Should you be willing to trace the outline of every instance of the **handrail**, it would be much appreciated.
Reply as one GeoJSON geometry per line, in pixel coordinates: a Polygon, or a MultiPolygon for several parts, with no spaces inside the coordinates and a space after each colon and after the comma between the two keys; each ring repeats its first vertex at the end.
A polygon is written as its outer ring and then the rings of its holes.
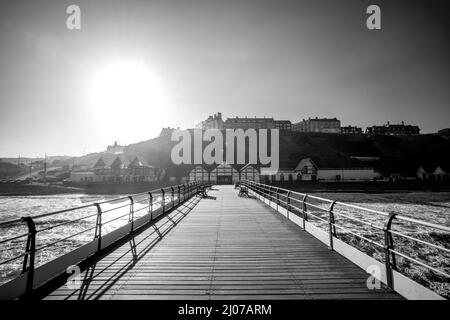
{"type": "MultiPolygon", "coordinates": [[[[103,226],[127,216],[131,227],[130,232],[134,230],[134,221],[143,216],[136,217],[135,213],[144,210],[150,217],[149,223],[153,220],[181,203],[181,190],[183,190],[183,202],[195,195],[202,182],[192,182],[184,184],[166,187],[103,201],[56,211],[4,221],[0,223],[2,228],[26,222],[28,232],[5,239],[0,239],[0,244],[4,244],[20,238],[26,238],[26,246],[24,252],[0,261],[0,266],[23,257],[23,261],[22,274],[27,273],[27,292],[33,289],[33,278],[35,266],[35,257],[37,252],[87,232],[94,230],[94,240],[98,240],[98,246],[97,251],[102,249],[101,243],[103,226]],[[61,239],[36,246],[36,238],[42,232],[90,218],[96,217],[95,225],[69,235],[66,235],[61,239]],[[36,229],[35,222],[40,219],[51,216],[82,210],[89,208],[96,209],[95,213],[88,214],[84,216],[52,225],[45,226],[41,229],[36,229]],[[116,210],[122,209],[128,207],[130,211],[103,222],[102,216],[116,210]],[[117,203],[119,201],[127,201],[125,205],[114,206],[104,211],[101,205],[117,203]],[[154,212],[162,208],[162,212],[158,216],[154,216],[154,212]],[[135,197],[141,197],[145,197],[141,200],[135,202],[135,197]],[[175,196],[177,199],[177,204],[175,204],[175,196]],[[171,203],[171,208],[166,206],[171,203]],[[175,195],[175,188],[178,192],[175,195]]],[[[2,250],[7,251],[10,247],[2,250]]]]}
{"type": "Polygon", "coordinates": [[[401,237],[420,243],[428,248],[432,248],[446,253],[450,253],[450,249],[442,246],[425,241],[392,229],[395,221],[400,221],[445,232],[450,233],[450,228],[445,226],[404,216],[396,213],[389,213],[362,207],[294,191],[282,188],[275,187],[253,181],[245,180],[243,184],[253,191],[277,205],[284,205],[288,212],[292,212],[302,218],[303,222],[303,229],[306,230],[305,225],[308,215],[328,225],[327,231],[329,235],[329,242],[330,250],[333,250],[333,239],[337,237],[336,232],[336,228],[342,230],[374,245],[383,250],[386,273],[387,285],[393,290],[393,278],[392,271],[397,270],[396,255],[400,256],[442,276],[450,278],[450,274],[426,263],[418,260],[410,256],[395,249],[395,245],[393,235],[401,237]],[[360,223],[369,228],[383,233],[380,243],[356,233],[344,226],[337,224],[334,218],[335,215],[360,223]],[[347,215],[347,211],[341,212],[335,207],[353,209],[366,213],[379,215],[384,221],[384,225],[382,226],[347,215]],[[311,200],[322,202],[324,206],[322,207],[315,203],[311,203],[311,200]],[[319,216],[317,210],[321,212],[322,216],[319,216]],[[308,210],[312,208],[315,210],[308,210]]]}
{"type": "MultiPolygon", "coordinates": [[[[92,202],[91,204],[84,205],[55,211],[50,212],[31,216],[33,219],[42,218],[59,214],[77,210],[84,209],[95,206],[92,202]]],[[[135,197],[136,196],[148,194],[148,192],[157,193],[157,192],[161,193],[161,190],[170,190],[171,187],[164,187],[166,188],[161,188],[129,195],[129,196],[125,196],[99,202],[96,202],[100,205],[113,202],[128,200],[130,196],[135,197]]],[[[0,228],[10,224],[13,224],[22,222],[22,218],[18,218],[9,220],[0,222],[0,228]]]]}

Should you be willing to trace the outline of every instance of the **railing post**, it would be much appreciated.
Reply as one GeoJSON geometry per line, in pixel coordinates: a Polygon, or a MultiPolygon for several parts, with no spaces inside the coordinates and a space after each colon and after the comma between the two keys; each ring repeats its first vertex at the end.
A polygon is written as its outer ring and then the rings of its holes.
{"type": "Polygon", "coordinates": [[[172,185],[171,190],[171,195],[172,209],[173,209],[175,205],[174,202],[174,189],[172,185]]]}
{"type": "Polygon", "coordinates": [[[333,209],[336,202],[337,201],[333,201],[330,206],[329,211],[329,249],[332,250],[333,250],[333,238],[336,234],[334,223],[334,218],[333,209]]]}
{"type": "Polygon", "coordinates": [[[148,192],[149,196],[149,207],[150,219],[150,223],[153,219],[153,216],[152,218],[153,212],[153,197],[151,192],[148,192]]]}
{"type": "Polygon", "coordinates": [[[181,203],[181,193],[180,189],[181,189],[180,185],[177,185],[177,191],[178,205],[181,203]]]}
{"type": "Polygon", "coordinates": [[[94,239],[96,239],[98,240],[98,244],[97,249],[99,252],[101,249],[102,230],[102,211],[101,207],[99,203],[95,203],[95,205],[97,209],[97,216],[95,232],[94,239]]]}
{"type": "Polygon", "coordinates": [[[25,253],[23,264],[22,273],[23,274],[27,271],[26,293],[29,297],[33,289],[34,275],[34,270],[36,247],[36,233],[37,233],[33,219],[30,217],[22,217],[21,220],[27,223],[28,231],[28,235],[26,244],[25,253]]]}
{"type": "Polygon", "coordinates": [[[290,197],[291,191],[288,191],[286,201],[287,199],[286,203],[287,201],[287,219],[289,219],[290,205],[290,197]]]}
{"type": "Polygon", "coordinates": [[[303,230],[306,231],[307,212],[307,210],[306,202],[308,195],[305,194],[302,201],[302,214],[303,226],[303,230]]]}
{"type": "Polygon", "coordinates": [[[277,212],[279,208],[279,188],[276,188],[276,192],[277,206],[277,212]]]}
{"type": "Polygon", "coordinates": [[[161,188],[162,197],[161,201],[162,213],[166,212],[165,211],[165,192],[163,188],[161,188]]]}
{"type": "MultiPolygon", "coordinates": [[[[390,255],[390,251],[393,247],[393,243],[392,236],[390,233],[390,231],[392,224],[393,220],[397,214],[395,213],[390,213],[385,223],[385,225],[383,229],[384,233],[384,237],[385,243],[384,247],[385,255],[385,263],[387,283],[388,287],[393,290],[394,288],[392,270],[396,268],[391,266],[390,255]]],[[[395,256],[393,254],[394,258],[395,260],[395,256]]]]}
{"type": "Polygon", "coordinates": [[[182,185],[183,189],[183,203],[186,199],[186,185],[184,184],[182,185]]]}
{"type": "Polygon", "coordinates": [[[133,232],[134,230],[134,200],[132,196],[131,195],[127,197],[130,199],[130,208],[129,217],[129,221],[131,224],[131,228],[130,232],[133,232]]]}

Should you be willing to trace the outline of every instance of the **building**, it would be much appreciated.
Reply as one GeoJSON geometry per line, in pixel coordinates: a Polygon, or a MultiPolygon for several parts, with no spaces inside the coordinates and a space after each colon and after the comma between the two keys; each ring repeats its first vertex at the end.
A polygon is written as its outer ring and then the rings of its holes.
{"type": "Polygon", "coordinates": [[[366,127],[366,132],[367,134],[376,135],[417,135],[420,133],[420,129],[418,126],[410,125],[405,125],[403,121],[402,120],[401,124],[390,124],[388,121],[385,125],[379,126],[366,127]]]}
{"type": "Polygon", "coordinates": [[[196,128],[205,130],[210,129],[216,129],[223,130],[224,128],[224,122],[222,118],[222,115],[219,111],[219,113],[212,115],[214,116],[209,116],[206,120],[202,121],[196,125],[196,128]]]}
{"type": "Polygon", "coordinates": [[[261,170],[260,166],[247,164],[239,170],[239,180],[247,180],[257,182],[261,181],[260,180],[260,176],[261,170]]]}
{"type": "Polygon", "coordinates": [[[115,141],[114,145],[110,146],[107,147],[106,152],[106,153],[115,154],[122,154],[124,151],[124,146],[119,145],[118,146],[117,141],[115,141]]]}
{"type": "Polygon", "coordinates": [[[292,168],[279,168],[276,174],[270,173],[263,168],[261,170],[261,179],[265,181],[267,183],[274,182],[278,182],[282,183],[284,182],[288,182],[292,183],[297,181],[301,181],[301,175],[299,172],[295,172],[292,168]]]}
{"type": "Polygon", "coordinates": [[[91,171],[72,171],[70,174],[70,180],[71,182],[80,183],[89,183],[94,182],[96,181],[96,177],[95,172],[91,171]]]}
{"type": "Polygon", "coordinates": [[[290,120],[274,120],[274,124],[275,128],[280,130],[281,131],[291,131],[292,129],[292,124],[290,120]]]}
{"type": "Polygon", "coordinates": [[[348,125],[349,126],[345,126],[341,127],[341,133],[344,134],[362,134],[362,128],[360,127],[348,125]]]}
{"type": "Polygon", "coordinates": [[[158,180],[158,169],[145,163],[137,157],[136,157],[126,165],[125,164],[126,158],[121,159],[118,155],[108,167],[103,158],[99,158],[93,167],[88,169],[89,168],[84,167],[80,170],[72,171],[70,175],[70,181],[75,183],[84,182],[103,182],[116,183],[121,182],[125,183],[136,182],[152,182],[158,180]]]}
{"type": "Polygon", "coordinates": [[[441,181],[448,180],[450,177],[450,168],[440,165],[429,165],[427,166],[423,165],[425,166],[420,166],[416,173],[417,178],[423,181],[441,181]]]}
{"type": "Polygon", "coordinates": [[[354,160],[353,163],[345,166],[332,165],[326,166],[319,165],[309,157],[301,160],[295,169],[295,171],[301,173],[301,180],[333,181],[371,181],[374,179],[379,177],[379,174],[375,171],[373,167],[366,167],[364,163],[354,160]]]}
{"type": "Polygon", "coordinates": [[[87,171],[89,170],[89,166],[85,164],[73,164],[72,167],[72,171],[79,171],[79,172],[83,171],[87,171]]]}
{"type": "Polygon", "coordinates": [[[244,166],[240,165],[231,165],[226,163],[222,163],[214,166],[197,165],[190,169],[187,174],[187,177],[182,177],[181,181],[191,182],[200,181],[215,184],[234,184],[242,180],[249,180],[259,182],[260,180],[260,167],[257,165],[248,164],[244,166]]]}
{"type": "Polygon", "coordinates": [[[316,161],[310,158],[305,158],[300,160],[296,166],[291,168],[280,168],[276,174],[268,175],[263,168],[261,172],[261,176],[264,176],[264,180],[271,182],[276,182],[315,181],[331,182],[356,181],[371,181],[379,177],[379,174],[373,168],[357,160],[351,160],[345,165],[329,164],[326,166],[321,163],[320,159],[316,159],[316,161]]]}
{"type": "Polygon", "coordinates": [[[222,118],[222,114],[220,112],[211,116],[210,116],[205,120],[197,124],[195,128],[204,130],[211,129],[217,129],[221,130],[226,129],[241,129],[246,130],[251,128],[254,129],[278,129],[281,131],[289,131],[292,129],[292,125],[291,121],[287,120],[274,120],[274,118],[267,118],[265,117],[261,118],[253,117],[255,118],[243,117],[245,118],[238,117],[232,118],[228,118],[224,121],[222,118]]]}
{"type": "Polygon", "coordinates": [[[306,120],[304,119],[301,121],[292,125],[292,130],[299,132],[311,132],[334,133],[341,133],[341,125],[340,121],[336,118],[321,118],[315,117],[317,118],[309,118],[306,120]]]}
{"type": "MultiPolygon", "coordinates": [[[[172,134],[172,132],[176,130],[175,128],[167,127],[168,128],[164,127],[163,127],[159,135],[159,137],[170,135],[172,134]]],[[[180,127],[176,128],[179,129],[179,128],[180,127]]]]}
{"type": "Polygon", "coordinates": [[[253,118],[249,118],[245,117],[245,118],[236,117],[234,118],[227,118],[224,125],[225,129],[242,129],[244,130],[252,128],[253,129],[275,129],[275,122],[273,118],[265,118],[267,117],[259,118],[255,117],[253,118]]]}

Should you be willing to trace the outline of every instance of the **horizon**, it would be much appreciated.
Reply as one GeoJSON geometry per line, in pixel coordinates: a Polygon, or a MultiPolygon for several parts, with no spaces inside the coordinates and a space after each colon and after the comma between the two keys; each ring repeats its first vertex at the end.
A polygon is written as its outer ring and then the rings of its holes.
{"type": "Polygon", "coordinates": [[[29,3],[22,0],[5,4],[0,13],[0,71],[0,158],[35,157],[44,153],[72,157],[98,152],[117,141],[123,146],[155,138],[163,127],[193,128],[197,123],[218,112],[235,117],[269,117],[294,123],[309,118],[338,118],[343,126],[351,125],[364,128],[389,122],[418,125],[424,134],[450,127],[450,114],[448,110],[450,77],[447,71],[450,67],[449,23],[445,14],[446,2],[434,1],[426,7],[422,1],[377,1],[382,11],[382,30],[370,31],[365,27],[367,1],[352,0],[345,3],[337,3],[330,0],[316,1],[232,1],[174,0],[134,1],[123,3],[116,1],[77,1],[82,13],[81,30],[68,30],[66,25],[68,1],[47,0],[29,3]]]}

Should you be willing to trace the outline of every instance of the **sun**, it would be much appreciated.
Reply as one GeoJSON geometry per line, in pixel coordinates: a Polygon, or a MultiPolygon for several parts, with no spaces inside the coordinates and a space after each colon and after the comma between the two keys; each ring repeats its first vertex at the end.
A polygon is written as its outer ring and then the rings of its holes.
{"type": "Polygon", "coordinates": [[[137,61],[118,61],[108,64],[96,72],[93,78],[91,98],[91,108],[97,124],[103,135],[126,142],[152,138],[152,134],[159,131],[167,121],[169,108],[166,97],[162,87],[162,83],[145,63],[137,61]]]}

